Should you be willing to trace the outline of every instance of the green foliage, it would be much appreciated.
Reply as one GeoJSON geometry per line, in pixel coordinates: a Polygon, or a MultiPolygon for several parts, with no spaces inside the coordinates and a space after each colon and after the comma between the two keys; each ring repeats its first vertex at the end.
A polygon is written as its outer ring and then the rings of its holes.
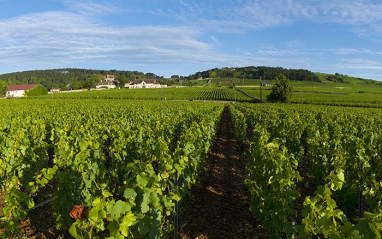
{"type": "Polygon", "coordinates": [[[82,89],[83,87],[83,83],[85,82],[79,82],[75,81],[77,82],[73,82],[71,85],[72,88],[70,89],[75,90],[82,89]]]}
{"type": "Polygon", "coordinates": [[[292,87],[290,83],[290,80],[280,73],[275,79],[275,83],[270,94],[267,97],[267,101],[270,102],[274,102],[287,103],[290,101],[292,94],[292,87]]]}
{"type": "MultiPolygon", "coordinates": [[[[251,194],[251,210],[262,219],[271,237],[278,238],[381,238],[382,224],[382,195],[380,179],[380,172],[382,165],[380,158],[381,152],[382,132],[380,126],[382,122],[380,110],[350,108],[272,104],[236,104],[229,107],[234,108],[231,113],[239,115],[235,118],[243,118],[243,113],[248,128],[254,129],[251,146],[251,154],[247,169],[250,175],[246,182],[251,194]],[[361,212],[357,211],[362,201],[361,212]],[[358,200],[361,191],[361,201],[358,200]]],[[[234,119],[235,129],[242,130],[242,122],[234,119]]]]}
{"type": "Polygon", "coordinates": [[[251,79],[256,78],[263,77],[264,80],[273,80],[277,75],[281,73],[287,76],[289,79],[299,81],[309,81],[320,82],[319,78],[312,72],[307,70],[297,69],[287,69],[279,67],[250,66],[248,67],[240,67],[222,68],[220,69],[216,68],[201,72],[197,72],[194,74],[189,76],[189,79],[196,79],[200,77],[206,78],[210,78],[210,77],[214,78],[218,77],[223,78],[242,78],[251,79]]]}
{"type": "Polygon", "coordinates": [[[59,88],[63,90],[67,90],[67,85],[71,84],[73,87],[73,89],[78,89],[82,88],[86,80],[93,75],[103,75],[109,74],[114,75],[116,80],[124,81],[127,77],[128,81],[133,80],[137,78],[148,78],[152,77],[159,78],[156,74],[150,73],[145,74],[141,72],[135,71],[100,70],[80,69],[70,68],[66,68],[64,69],[41,70],[29,71],[25,71],[21,72],[4,74],[0,75],[0,78],[8,83],[8,85],[25,84],[31,83],[36,84],[40,84],[48,89],[55,88],[59,88]]]}
{"type": "Polygon", "coordinates": [[[37,96],[46,95],[48,94],[48,90],[44,87],[41,85],[39,85],[27,91],[25,91],[25,96],[31,97],[32,96],[37,96]]]}
{"type": "MultiPolygon", "coordinates": [[[[231,88],[215,88],[203,87],[205,88],[197,87],[192,88],[190,87],[185,87],[183,88],[174,88],[152,89],[125,89],[117,90],[119,89],[104,91],[96,91],[76,92],[61,94],[57,94],[53,97],[56,99],[74,99],[78,98],[87,99],[108,99],[112,98],[123,99],[158,100],[166,99],[169,100],[200,100],[229,101],[252,102],[251,98],[231,88]]],[[[46,96],[47,100],[52,97],[46,96]]],[[[40,99],[44,97],[36,97],[40,99]]]]}
{"type": "Polygon", "coordinates": [[[209,75],[210,78],[216,78],[217,76],[217,72],[215,71],[211,71],[209,75]]]}
{"type": "Polygon", "coordinates": [[[236,138],[240,143],[240,144],[244,145],[246,140],[247,126],[245,118],[245,116],[242,112],[231,106],[229,107],[230,111],[231,119],[233,123],[236,138]]]}
{"type": "Polygon", "coordinates": [[[196,182],[199,174],[203,168],[203,163],[212,142],[223,107],[223,104],[216,104],[193,102],[127,102],[123,100],[30,100],[17,101],[1,101],[1,106],[4,111],[1,116],[0,139],[2,149],[0,160],[0,181],[1,191],[8,191],[0,225],[5,230],[2,236],[11,238],[18,230],[20,221],[26,218],[28,209],[33,207],[35,203],[33,199],[36,193],[44,193],[46,185],[59,185],[53,189],[55,198],[51,205],[51,209],[56,217],[57,228],[69,231],[74,238],[98,238],[106,233],[112,238],[166,238],[172,227],[171,219],[175,214],[174,201],[180,201],[196,182]],[[74,205],[87,206],[86,218],[79,218],[73,222],[68,213],[74,205]],[[50,148],[54,148],[53,160],[48,163],[48,153],[50,148]],[[179,178],[177,186],[173,184],[176,170],[179,178]]]}
{"type": "Polygon", "coordinates": [[[83,87],[88,89],[95,88],[98,83],[103,79],[103,76],[101,75],[95,74],[97,75],[92,75],[87,78],[84,83],[83,87]]]}
{"type": "Polygon", "coordinates": [[[259,125],[254,129],[253,142],[251,145],[251,162],[247,165],[250,178],[246,180],[246,184],[251,194],[251,211],[260,217],[264,221],[267,228],[275,232],[271,237],[278,238],[282,238],[283,233],[288,235],[293,232],[293,224],[288,219],[288,215],[297,215],[293,207],[293,201],[300,195],[296,188],[296,183],[302,179],[297,170],[298,162],[293,154],[289,153],[287,148],[276,141],[270,141],[270,134],[259,125]]]}
{"type": "Polygon", "coordinates": [[[8,85],[5,81],[1,80],[0,81],[0,97],[5,97],[7,93],[8,89],[8,85]]]}
{"type": "Polygon", "coordinates": [[[335,73],[335,75],[329,75],[326,79],[326,80],[334,82],[344,83],[345,82],[344,77],[344,76],[338,73],[335,73]]]}
{"type": "Polygon", "coordinates": [[[118,81],[120,82],[119,84],[120,88],[122,88],[126,85],[125,84],[130,82],[130,80],[124,75],[120,75],[122,76],[118,77],[118,81]]]}

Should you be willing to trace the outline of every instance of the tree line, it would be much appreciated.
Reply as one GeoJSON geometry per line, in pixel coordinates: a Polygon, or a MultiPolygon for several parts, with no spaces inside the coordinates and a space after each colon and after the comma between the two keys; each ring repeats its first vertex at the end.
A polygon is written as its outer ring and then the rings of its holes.
{"type": "Polygon", "coordinates": [[[40,70],[18,72],[5,74],[0,75],[0,80],[5,81],[8,85],[29,84],[40,84],[49,90],[53,88],[64,90],[68,90],[70,86],[72,90],[93,87],[103,78],[103,76],[107,74],[114,75],[115,79],[119,81],[121,86],[135,79],[154,78],[162,78],[153,73],[145,73],[137,71],[100,70],[79,69],[73,68],[66,68],[64,69],[40,70]]]}
{"type": "Polygon", "coordinates": [[[288,69],[280,67],[253,66],[252,66],[247,67],[223,68],[219,69],[217,68],[211,69],[206,71],[198,72],[189,76],[189,79],[208,78],[220,77],[223,78],[241,78],[252,79],[261,77],[265,80],[272,80],[276,78],[280,74],[284,75],[291,80],[300,81],[309,81],[320,82],[320,78],[312,72],[308,70],[300,69],[288,69]]]}

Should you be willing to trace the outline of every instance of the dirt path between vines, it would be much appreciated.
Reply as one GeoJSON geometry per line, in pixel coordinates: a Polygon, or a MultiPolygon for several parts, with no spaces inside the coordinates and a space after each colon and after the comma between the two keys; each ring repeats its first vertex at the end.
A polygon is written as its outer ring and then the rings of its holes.
{"type": "Polygon", "coordinates": [[[207,161],[206,172],[202,177],[200,185],[191,191],[192,198],[192,202],[185,219],[186,225],[181,231],[180,238],[185,239],[232,239],[242,239],[269,238],[259,220],[249,211],[250,202],[249,193],[244,184],[246,175],[245,166],[246,162],[243,156],[243,150],[241,150],[238,142],[235,137],[228,107],[226,106],[223,112],[222,119],[213,145],[207,161]]]}

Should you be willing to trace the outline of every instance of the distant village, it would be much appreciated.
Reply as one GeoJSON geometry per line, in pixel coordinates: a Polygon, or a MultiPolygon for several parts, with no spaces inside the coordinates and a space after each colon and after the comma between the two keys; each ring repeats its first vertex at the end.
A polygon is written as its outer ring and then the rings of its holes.
{"type": "MultiPolygon", "coordinates": [[[[136,79],[125,84],[123,87],[127,89],[134,89],[155,88],[166,88],[168,85],[162,85],[158,82],[156,78],[150,78],[146,79],[136,79]]],[[[8,90],[6,96],[8,98],[21,97],[25,97],[25,92],[31,90],[36,87],[41,86],[41,84],[25,84],[21,85],[9,85],[8,90]]],[[[94,90],[98,90],[111,89],[120,88],[120,82],[114,78],[114,75],[106,75],[96,86],[94,90]]],[[[70,92],[74,92],[72,90],[66,91],[62,91],[59,89],[52,88],[48,93],[70,92]]],[[[85,89],[81,90],[74,90],[77,91],[84,91],[85,89]]],[[[70,85],[68,85],[68,88],[71,89],[70,85]]]]}

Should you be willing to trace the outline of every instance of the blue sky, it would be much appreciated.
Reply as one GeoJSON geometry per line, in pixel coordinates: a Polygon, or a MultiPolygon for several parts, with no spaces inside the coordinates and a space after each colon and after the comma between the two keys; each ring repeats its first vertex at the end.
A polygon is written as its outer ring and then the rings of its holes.
{"type": "Polygon", "coordinates": [[[174,74],[185,75],[216,67],[259,66],[278,66],[286,68],[308,69],[315,72],[340,73],[360,77],[382,80],[382,1],[372,0],[205,0],[96,0],[92,1],[74,0],[0,0],[0,73],[28,70],[72,67],[77,68],[132,70],[151,72],[168,77],[174,74]]]}

